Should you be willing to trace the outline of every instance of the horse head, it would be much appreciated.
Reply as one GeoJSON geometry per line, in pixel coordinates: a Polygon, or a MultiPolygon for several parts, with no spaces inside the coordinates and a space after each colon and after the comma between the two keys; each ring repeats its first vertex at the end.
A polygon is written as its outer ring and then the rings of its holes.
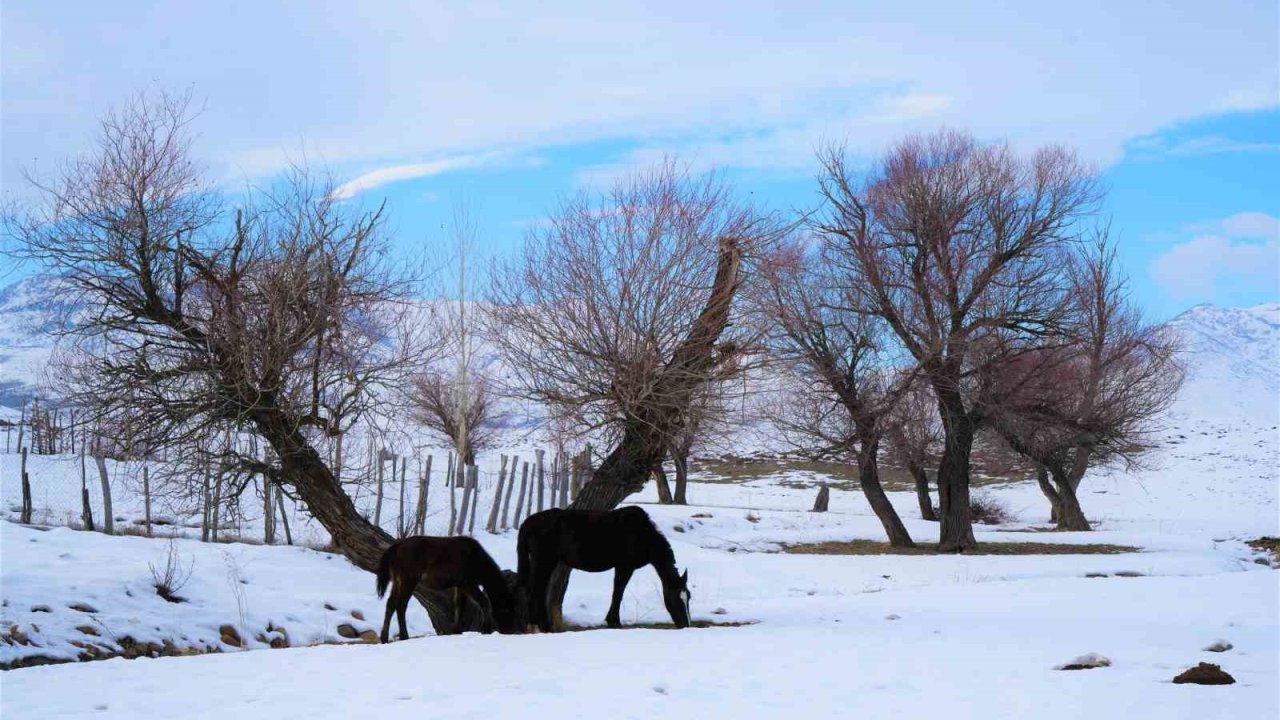
{"type": "Polygon", "coordinates": [[[691,593],[688,586],[688,570],[669,579],[663,578],[663,588],[664,602],[669,613],[677,628],[686,628],[690,626],[690,603],[691,593]]]}

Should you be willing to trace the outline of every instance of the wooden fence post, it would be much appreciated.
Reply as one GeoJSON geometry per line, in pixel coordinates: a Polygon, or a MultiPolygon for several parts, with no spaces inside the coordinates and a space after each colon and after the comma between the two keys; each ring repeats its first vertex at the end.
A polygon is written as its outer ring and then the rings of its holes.
{"type": "Polygon", "coordinates": [[[384,468],[385,446],[376,453],[376,475],[377,487],[375,507],[373,523],[377,527],[381,528],[381,516],[384,493],[384,468]]]}
{"type": "Polygon", "coordinates": [[[475,535],[476,516],[480,498],[479,494],[478,469],[478,465],[471,465],[469,469],[470,485],[472,489],[472,499],[468,534],[475,535]]]}
{"type": "Polygon", "coordinates": [[[511,469],[510,474],[507,482],[501,511],[500,528],[505,531],[509,526],[508,522],[509,518],[509,509],[512,492],[515,484],[515,479],[519,463],[519,454],[512,456],[511,469]]]}
{"type": "Polygon", "coordinates": [[[428,455],[424,469],[420,469],[419,478],[419,494],[415,513],[414,534],[419,535],[425,534],[425,522],[427,514],[432,462],[432,456],[428,455]]]}
{"type": "Polygon", "coordinates": [[[486,530],[492,534],[496,534],[500,508],[504,484],[507,468],[508,456],[504,454],[501,457],[501,465],[497,483],[494,494],[491,508],[486,526],[486,530]]]}
{"type": "Polygon", "coordinates": [[[522,465],[521,484],[514,510],[513,527],[519,528],[520,524],[520,520],[525,504],[526,490],[529,479],[529,464],[526,460],[522,465]]]}
{"type": "Polygon", "coordinates": [[[449,516],[448,535],[451,536],[455,534],[457,517],[456,512],[455,489],[455,469],[452,452],[448,456],[446,483],[449,493],[449,516]]]}
{"type": "Polygon", "coordinates": [[[20,474],[22,498],[20,516],[20,522],[27,524],[31,524],[32,514],[32,503],[31,490],[27,468],[28,454],[28,449],[24,446],[21,450],[21,459],[20,474]]]}
{"type": "MultiPolygon", "coordinates": [[[[544,450],[539,449],[535,451],[536,461],[537,503],[537,511],[540,512],[544,510],[544,450]]],[[[532,505],[532,491],[530,501],[532,505]]]]}
{"type": "Polygon", "coordinates": [[[83,441],[80,446],[80,473],[82,488],[81,496],[82,502],[82,520],[85,530],[90,531],[94,531],[94,523],[88,488],[87,487],[87,472],[85,450],[83,441]]]}
{"type": "Polygon", "coordinates": [[[811,512],[827,512],[829,507],[829,499],[830,493],[827,483],[822,482],[820,488],[815,499],[814,505],[811,512]]]}
{"type": "Polygon", "coordinates": [[[103,498],[103,532],[107,534],[114,534],[114,521],[112,505],[110,484],[104,456],[100,451],[94,456],[99,475],[103,498]]]}

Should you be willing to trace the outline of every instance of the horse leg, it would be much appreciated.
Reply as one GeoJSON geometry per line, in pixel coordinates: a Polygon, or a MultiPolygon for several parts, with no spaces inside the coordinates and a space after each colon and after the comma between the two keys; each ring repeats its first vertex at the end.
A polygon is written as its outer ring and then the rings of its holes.
{"type": "Polygon", "coordinates": [[[397,615],[399,628],[399,638],[406,641],[409,637],[406,622],[406,614],[407,608],[413,596],[413,587],[406,587],[398,599],[397,615]]]}
{"type": "Polygon", "coordinates": [[[613,594],[611,605],[605,619],[606,625],[612,628],[621,627],[620,616],[620,605],[627,585],[635,569],[618,566],[615,570],[613,594]]]}
{"type": "Polygon", "coordinates": [[[537,624],[542,632],[551,632],[552,630],[546,599],[552,573],[556,565],[543,559],[534,563],[532,595],[530,599],[533,610],[533,619],[537,624]]]}
{"type": "Polygon", "coordinates": [[[389,642],[389,630],[392,617],[397,605],[397,596],[398,588],[394,583],[387,597],[384,621],[380,635],[380,642],[385,644],[389,642]]]}

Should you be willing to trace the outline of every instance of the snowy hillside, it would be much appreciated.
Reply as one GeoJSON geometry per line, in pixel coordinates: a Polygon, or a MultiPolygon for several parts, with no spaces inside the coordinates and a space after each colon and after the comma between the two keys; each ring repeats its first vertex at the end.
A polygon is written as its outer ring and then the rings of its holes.
{"type": "Polygon", "coordinates": [[[1186,415],[1199,414],[1212,417],[1245,420],[1269,427],[1280,424],[1280,304],[1270,303],[1246,309],[1221,308],[1210,305],[1198,305],[1175,318],[1168,325],[1182,336],[1184,343],[1183,359],[1189,372],[1175,412],[1186,415]]]}

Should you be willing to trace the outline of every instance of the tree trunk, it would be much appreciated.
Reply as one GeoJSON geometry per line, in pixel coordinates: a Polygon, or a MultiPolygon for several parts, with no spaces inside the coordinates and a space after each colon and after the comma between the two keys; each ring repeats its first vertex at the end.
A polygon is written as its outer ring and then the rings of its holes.
{"type": "Polygon", "coordinates": [[[1091,531],[1091,526],[1086,517],[1079,502],[1074,483],[1070,481],[1064,468],[1049,466],[1055,484],[1059,500],[1057,508],[1057,529],[1065,531],[1091,531]]]}
{"type": "Polygon", "coordinates": [[[917,497],[922,519],[928,521],[937,521],[938,517],[934,509],[929,489],[929,480],[926,469],[915,462],[909,462],[907,468],[914,480],[917,497]]]}
{"type": "Polygon", "coordinates": [[[81,496],[82,502],[82,523],[86,531],[94,531],[94,523],[89,491],[87,487],[87,474],[85,449],[83,441],[80,446],[80,472],[82,488],[81,496]]]}
{"type": "Polygon", "coordinates": [[[283,489],[277,485],[276,488],[276,502],[280,515],[282,526],[285,536],[287,545],[293,546],[291,532],[285,506],[283,489]]]}
{"type": "Polygon", "coordinates": [[[913,547],[914,543],[908,532],[884,491],[878,476],[878,439],[870,436],[864,436],[861,440],[858,457],[859,475],[859,482],[864,495],[883,526],[891,546],[896,547],[913,547]]]}
{"type": "Polygon", "coordinates": [[[940,529],[939,550],[943,552],[963,552],[976,546],[970,502],[970,456],[976,429],[973,421],[964,409],[958,394],[954,391],[940,390],[935,385],[935,391],[939,398],[939,407],[944,429],[944,446],[936,477],[938,487],[941,520],[940,529]]]}
{"type": "Polygon", "coordinates": [[[687,505],[688,461],[692,450],[687,446],[678,446],[672,454],[675,478],[675,487],[673,499],[673,503],[679,505],[687,505]]]}
{"type": "Polygon", "coordinates": [[[1060,508],[1061,500],[1059,494],[1055,489],[1050,481],[1047,468],[1042,464],[1037,463],[1037,482],[1040,489],[1050,503],[1051,510],[1050,517],[1050,522],[1059,523],[1061,514],[1060,508]]]}
{"type": "Polygon", "coordinates": [[[672,493],[664,466],[660,463],[654,467],[653,471],[659,504],[668,505],[673,503],[672,493]]]}

